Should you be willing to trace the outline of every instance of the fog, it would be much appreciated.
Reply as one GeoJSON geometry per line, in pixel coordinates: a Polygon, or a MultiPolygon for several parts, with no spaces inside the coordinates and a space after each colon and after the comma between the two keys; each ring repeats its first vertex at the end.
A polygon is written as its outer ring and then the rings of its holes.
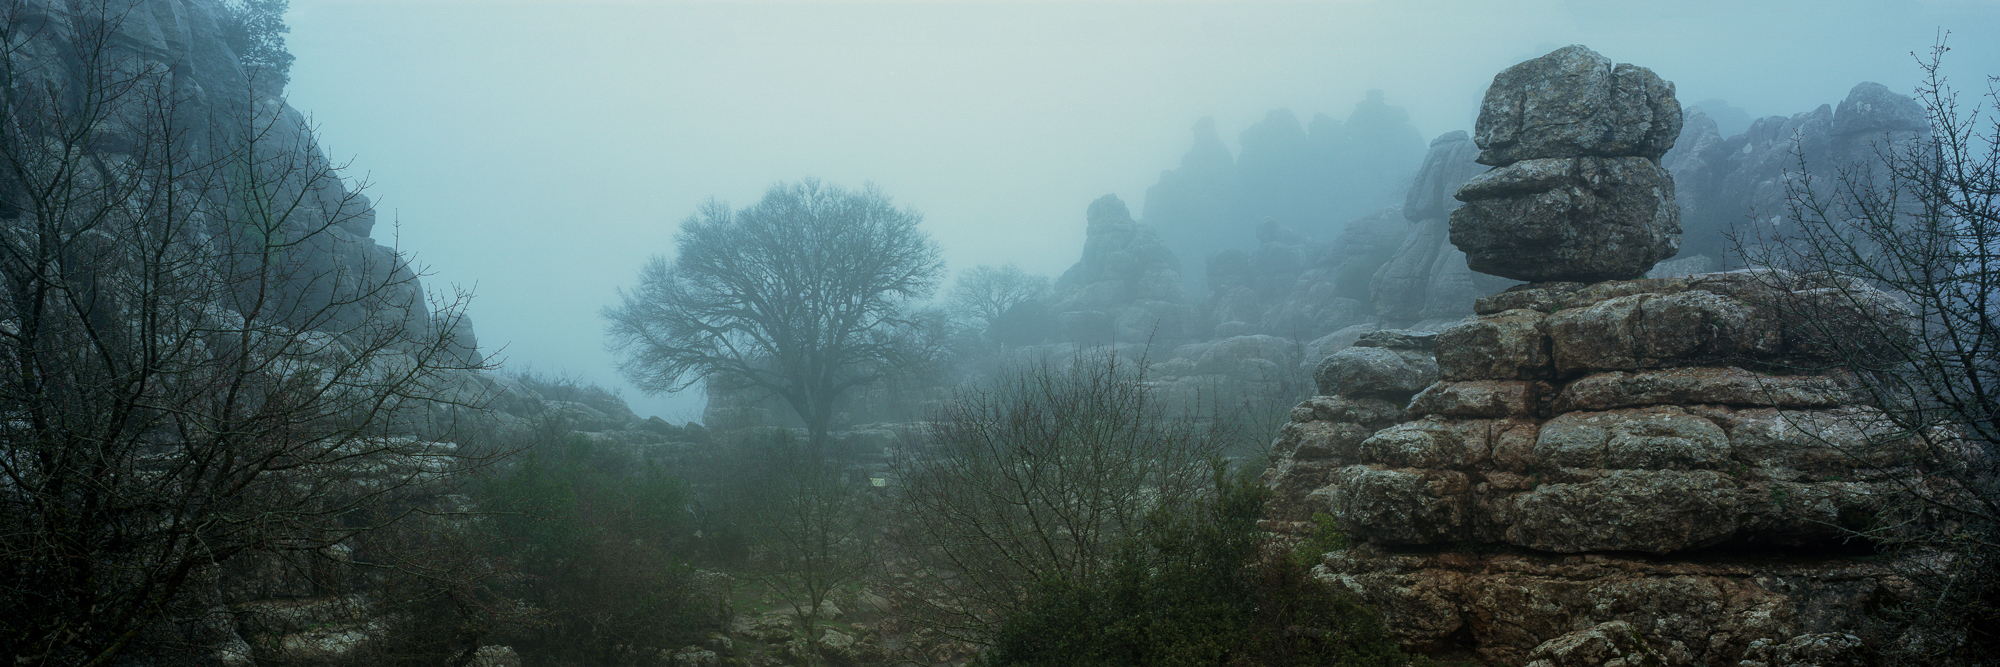
{"type": "MultiPolygon", "coordinates": [[[[480,343],[514,367],[569,374],[607,386],[625,387],[604,347],[600,308],[615,301],[649,255],[670,252],[675,226],[709,198],[747,206],[774,183],[812,176],[849,187],[872,181],[901,204],[921,211],[951,270],[1011,262],[1054,277],[1078,258],[1087,203],[1117,193],[1142,220],[1145,191],[1189,148],[1189,127],[1210,116],[1226,142],[1274,108],[1344,118],[1372,88],[1406,111],[1425,138],[1471,127],[1481,93],[1494,72],[1562,45],[1581,42],[1618,62],[1643,64],[1676,84],[1683,104],[1721,98],[1755,116],[1788,115],[1839,101],[1856,82],[1875,81],[1906,93],[1922,74],[1910,52],[1927,50],[1942,29],[1952,31],[1949,75],[1968,92],[1984,91],[1982,75],[2000,70],[2000,4],[1991,0],[1786,2],[1537,0],[1507,2],[1133,3],[1006,2],[770,3],[585,2],[544,0],[292,0],[290,103],[314,117],[327,150],[345,160],[379,206],[378,240],[395,240],[430,269],[431,288],[470,287],[480,343]]],[[[700,419],[700,395],[649,397],[627,387],[623,394],[638,413],[682,421],[700,419]]]]}

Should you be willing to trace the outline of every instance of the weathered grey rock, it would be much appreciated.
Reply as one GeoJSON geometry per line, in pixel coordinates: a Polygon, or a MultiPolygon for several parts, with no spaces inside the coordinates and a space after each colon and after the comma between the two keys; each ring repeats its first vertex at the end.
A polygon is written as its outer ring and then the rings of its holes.
{"type": "Polygon", "coordinates": [[[1306,399],[1293,409],[1290,418],[1293,423],[1306,423],[1319,421],[1356,423],[1367,426],[1371,432],[1395,423],[1401,419],[1402,411],[1399,406],[1379,399],[1361,398],[1323,395],[1306,399]]]}
{"type": "Polygon", "coordinates": [[[1553,377],[1554,370],[1549,340],[1545,332],[1547,315],[1531,310],[1521,309],[1467,320],[1440,333],[1437,358],[1440,380],[1533,380],[1553,377]]]}
{"type": "Polygon", "coordinates": [[[1478,162],[1499,167],[1525,159],[1592,156],[1605,157],[1637,156],[1657,160],[1669,150],[1681,129],[1681,110],[1671,83],[1662,80],[1649,69],[1628,64],[1613,65],[1610,60],[1579,44],[1515,65],[1496,75],[1483,100],[1473,136],[1481,151],[1478,162]]]}
{"type": "MultiPolygon", "coordinates": [[[[1162,340],[1184,339],[1186,331],[1166,329],[1175,326],[1185,326],[1185,322],[1175,322],[1176,316],[1159,307],[1143,308],[1142,303],[1179,304],[1184,302],[1178,260],[1151,229],[1133,220],[1123,202],[1114,195],[1106,195],[1093,202],[1087,210],[1086,242],[1081,259],[1054,282],[1051,299],[1065,342],[1099,343],[1112,341],[1119,333],[1113,314],[1138,306],[1156,319],[1148,322],[1128,317],[1128,328],[1154,323],[1162,329],[1152,333],[1162,340]]],[[[1139,342],[1120,338],[1117,342],[1139,342]]]]}
{"type": "Polygon", "coordinates": [[[1297,460],[1327,460],[1350,464],[1359,459],[1359,446],[1375,433],[1374,429],[1358,423],[1330,421],[1312,421],[1287,424],[1274,441],[1273,453],[1297,460]]]}
{"type": "Polygon", "coordinates": [[[1927,133],[1930,128],[1928,116],[1923,105],[1905,95],[1899,94],[1878,83],[1862,82],[1851,89],[1848,95],[1835,109],[1832,130],[1835,135],[1845,136],[1899,132],[1927,133]]]}
{"type": "Polygon", "coordinates": [[[1585,308],[1570,309],[1551,315],[1546,324],[1557,372],[1635,370],[1667,367],[1739,363],[1745,359],[1773,359],[1786,352],[1782,320],[1765,308],[1722,294],[1702,290],[1663,294],[1639,294],[1608,299],[1585,308]]]}
{"type": "Polygon", "coordinates": [[[1774,408],[1705,411],[1705,415],[1722,425],[1729,434],[1731,451],[1761,479],[1798,481],[1847,480],[1870,481],[1892,479],[1905,473],[1913,466],[1923,466],[1930,454],[1920,440],[1900,431],[1878,409],[1854,406],[1824,410],[1782,410],[1774,408]]]}
{"type": "Polygon", "coordinates": [[[1723,474],[1712,471],[1643,471],[1619,470],[1589,482],[1543,484],[1514,501],[1517,518],[1506,530],[1506,542],[1541,551],[1568,553],[1609,550],[1667,553],[1718,544],[1735,535],[1742,507],[1735,492],[1736,485],[1723,474]]]}
{"type": "Polygon", "coordinates": [[[1358,461],[1360,444],[1380,429],[1395,423],[1403,415],[1400,406],[1380,399],[1316,396],[1302,402],[1292,410],[1289,420],[1272,443],[1271,456],[1276,463],[1264,472],[1261,480],[1275,492],[1266,518],[1276,523],[1276,530],[1308,535],[1315,526],[1308,521],[1315,513],[1325,511],[1324,503],[1311,502],[1312,495],[1325,486],[1332,472],[1358,461]]]}
{"type": "Polygon", "coordinates": [[[1351,346],[1363,335],[1378,329],[1379,325],[1372,323],[1365,323],[1346,327],[1320,337],[1306,344],[1301,362],[1302,368],[1309,372],[1315,369],[1321,360],[1333,353],[1351,346]]]}
{"type": "Polygon", "coordinates": [[[1575,631],[1550,640],[1536,647],[1528,656],[1527,667],[1654,667],[1665,662],[1658,652],[1648,645],[1635,627],[1624,621],[1608,621],[1584,630],[1575,631]]]}
{"type": "Polygon", "coordinates": [[[1437,363],[1428,352],[1372,347],[1351,347],[1330,355],[1319,364],[1314,376],[1320,394],[1367,398],[1378,398],[1398,403],[1404,402],[1437,380],[1437,363]]]}
{"type": "Polygon", "coordinates": [[[1799,635],[1781,643],[1769,640],[1754,641],[1737,667],[1863,667],[1874,664],[1874,651],[1858,636],[1848,631],[1799,635]]]}
{"type": "Polygon", "coordinates": [[[1485,170],[1476,161],[1478,150],[1464,131],[1453,131],[1439,136],[1431,141],[1422,166],[1409,189],[1403,209],[1403,215],[1412,222],[1443,218],[1460,205],[1452,196],[1462,184],[1485,170]]]}
{"type": "Polygon", "coordinates": [[[1591,282],[1643,277],[1657,262],[1678,253],[1679,217],[1671,175],[1650,158],[1579,158],[1528,159],[1483,174],[1467,182],[1455,195],[1467,204],[1450,214],[1450,241],[1467,255],[1468,266],[1476,271],[1518,280],[1591,282]]]}
{"type": "Polygon", "coordinates": [[[1539,414],[1543,397],[1550,391],[1547,383],[1515,380],[1488,380],[1454,381],[1442,380],[1432,385],[1413,399],[1409,411],[1412,417],[1436,415],[1445,417],[1474,418],[1534,417],[1539,414]]]}
{"type": "Polygon", "coordinates": [[[1329,511],[1352,539],[1383,545],[1414,545],[1448,543],[1466,540],[1473,536],[1475,513],[1471,495],[1473,483],[1464,472],[1432,470],[1394,470],[1371,466],[1350,466],[1333,472],[1324,491],[1329,503],[1329,511]]]}
{"type": "Polygon", "coordinates": [[[1771,406],[1789,408],[1830,408],[1852,401],[1851,387],[1843,377],[1766,375],[1732,367],[1705,367],[1633,372],[1617,371],[1590,375],[1566,385],[1553,404],[1556,411],[1597,410],[1654,405],[1690,405],[1771,406]]]}
{"type": "MultiPolygon", "coordinates": [[[[1722,264],[1714,258],[1697,254],[1664,261],[1657,264],[1645,274],[1645,278],[1665,278],[1710,273],[1720,270],[1722,264]]],[[[1681,206],[1683,212],[1687,208],[1684,201],[1681,206]]]]}
{"type": "Polygon", "coordinates": [[[1910,588],[1895,572],[1900,563],[1825,559],[1774,559],[1761,555],[1742,558],[1712,557],[1696,562],[1602,554],[1554,556],[1514,551],[1449,550],[1430,554],[1394,553],[1365,545],[1327,555],[1324,579],[1380,609],[1386,623],[1407,645],[1432,653],[1468,652],[1491,664],[1524,664],[1543,644],[1614,620],[1629,623],[1660,654],[1662,667],[1737,665],[1739,660],[1766,659],[1753,645],[1770,651],[1796,637],[1861,631],[1863,617],[1855,611],[1893,603],[1910,588]]]}
{"type": "Polygon", "coordinates": [[[1728,436],[1721,427],[1709,420],[1686,413],[1673,407],[1603,412],[1573,412],[1560,415],[1541,425],[1534,455],[1537,468],[1551,471],[1561,468],[1594,468],[1668,470],[1719,469],[1730,460],[1731,449],[1728,436]]]}
{"type": "Polygon", "coordinates": [[[1438,336],[1437,332],[1410,330],[1382,329],[1363,334],[1354,342],[1354,347],[1372,347],[1428,353],[1434,352],[1438,336]]]}
{"type": "Polygon", "coordinates": [[[1358,452],[1362,461],[1396,468],[1453,469],[1472,469],[1485,463],[1490,453],[1490,424],[1483,421],[1426,419],[1396,425],[1380,430],[1360,444],[1358,452]]]}

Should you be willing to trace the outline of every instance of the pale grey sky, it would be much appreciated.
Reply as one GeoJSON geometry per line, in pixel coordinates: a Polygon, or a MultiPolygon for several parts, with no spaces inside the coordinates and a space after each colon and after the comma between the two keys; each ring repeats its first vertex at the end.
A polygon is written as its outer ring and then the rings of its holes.
{"type": "MultiPolygon", "coordinates": [[[[500,0],[292,0],[292,104],[314,117],[327,150],[347,160],[380,205],[380,239],[400,231],[400,245],[431,268],[430,285],[476,287],[472,313],[484,348],[499,348],[507,362],[623,388],[605,351],[599,312],[651,254],[669,253],[675,226],[711,197],[746,206],[774,182],[813,176],[852,187],[872,180],[900,203],[922,212],[952,269],[1013,261],[1032,271],[1057,275],[1080,254],[1085,206],[1100,194],[1117,193],[1141,216],[1145,189],[1178,161],[1195,120],[1212,115],[1227,141],[1275,107],[1342,118],[1373,88],[1407,110],[1424,137],[1470,127],[1483,87],[1500,68],[1570,43],[1584,43],[1616,61],[1645,65],[1676,84],[1683,103],[1722,97],[1754,115],[1790,114],[1840,100],[1855,83],[1870,79],[1907,92],[1920,72],[1908,52],[1927,50],[1940,28],[1953,31],[1950,64],[1955,84],[1976,94],[2000,68],[2000,0],[1601,0],[1238,2],[727,2],[500,0]]],[[[682,421],[699,418],[699,397],[649,397],[624,389],[637,412],[682,421]]]]}

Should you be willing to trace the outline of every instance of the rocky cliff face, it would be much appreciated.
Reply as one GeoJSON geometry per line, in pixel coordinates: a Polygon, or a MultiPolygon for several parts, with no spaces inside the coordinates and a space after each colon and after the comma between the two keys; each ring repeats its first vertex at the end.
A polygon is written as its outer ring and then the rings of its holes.
{"type": "MultiPolygon", "coordinates": [[[[1547,664],[1842,664],[1873,640],[1864,610],[1895,601],[1908,587],[1889,562],[1851,557],[1868,551],[1850,532],[1882,521],[1882,499],[1923,474],[1926,464],[1911,438],[1896,435],[1874,409],[1854,402],[1844,374],[1803,339],[1772,304],[1824,296],[1825,286],[1798,276],[1762,270],[1653,279],[1530,283],[1475,300],[1475,315],[1434,335],[1382,331],[1321,363],[1319,395],[1297,407],[1274,445],[1266,481],[1280,492],[1268,516],[1280,532],[1303,530],[1314,512],[1331,514],[1357,546],[1326,555],[1317,575],[1380,606],[1391,628],[1414,648],[1499,662],[1547,664]]],[[[1633,116],[1632,105],[1575,106],[1602,77],[1572,75],[1578,67],[1538,67],[1594,60],[1574,46],[1497,77],[1479,125],[1493,116],[1633,116]],[[1540,104],[1516,88],[1553,92],[1540,104]]],[[[1641,239],[1642,253],[1609,260],[1548,245],[1537,270],[1565,276],[1637,275],[1662,256],[1660,240],[1641,239]]],[[[1623,220],[1660,216],[1655,198],[1574,208],[1540,207],[1580,239],[1623,220]]],[[[1544,151],[1590,153],[1588,141],[1482,132],[1479,147],[1522,165],[1544,151]]],[[[1552,187],[1506,190],[1507,196],[1580,199],[1598,185],[1565,173],[1552,187]]],[[[1646,163],[1667,149],[1646,132],[1591,131],[1585,139],[1633,135],[1646,163]]],[[[1641,69],[1602,63],[1580,69],[1620,72],[1642,92],[1666,90],[1641,69]]],[[[1453,232],[1469,255],[1493,250],[1500,242],[1453,232]]],[[[1464,200],[1494,195],[1475,180],[1457,193],[1464,200]]],[[[1622,159],[1613,146],[1608,155],[1558,156],[1563,160],[1622,159]]],[[[1519,127],[1570,127],[1556,118],[1519,127]]],[[[1894,309],[1886,295],[1866,307],[1894,309]]]]}
{"type": "MultiPolygon", "coordinates": [[[[664,433],[634,434],[638,421],[622,403],[544,395],[511,379],[488,376],[472,325],[456,308],[436,310],[405,256],[372,237],[376,216],[368,198],[349,188],[316,143],[302,114],[283,103],[272,73],[247,66],[229,38],[230,12],[221,0],[13,1],[0,10],[9,163],[0,192],[0,232],[15,257],[8,272],[13,298],[4,329],[60,332],[35,292],[83,294],[92,352],[60,358],[67,374],[106,373],[61,389],[40,380],[9,396],[10,412],[35,399],[62,404],[85,422],[126,424],[95,431],[55,428],[92,455],[96,498],[118,498],[101,526],[153,526],[133,533],[84,528],[58,561],[92,560],[88,572],[123,572],[73,588],[85,614],[167,618],[119,637],[144,654],[116,664],[244,664],[330,658],[380,632],[383,618],[366,610],[377,579],[326,575],[375,556],[339,526],[391,505],[414,514],[467,509],[444,478],[465,449],[453,443],[467,422],[546,416],[576,428],[660,441],[664,433]],[[469,409],[485,401],[512,416],[469,409]],[[61,264],[59,273],[20,279],[61,264]],[[113,420],[106,405],[131,414],[113,420]]],[[[44,480],[8,490],[11,506],[29,507],[36,488],[62,488],[44,480]]],[[[42,561],[12,553],[14,575],[36,578],[42,561]]],[[[54,493],[49,507],[105,505],[54,493]]],[[[14,428],[9,455],[34,432],[14,428]]],[[[72,628],[54,633],[87,636],[104,628],[72,628]]],[[[15,342],[13,352],[47,345],[15,342]]]]}
{"type": "Polygon", "coordinates": [[[1735,254],[1726,235],[1734,229],[1747,237],[1782,229],[1787,185],[1803,173],[1829,182],[1839,170],[1875,161],[1878,150],[1927,136],[1929,129],[1922,107],[1914,100],[1874,83],[1864,82],[1855,86],[1841,102],[1790,116],[1771,116],[1755,120],[1744,133],[1726,137],[1719,133],[1716,123],[1698,110],[1690,111],[1674,147],[1662,161],[1675,176],[1686,239],[1681,255],[1710,257],[1718,267],[1729,268],[1735,254]]]}
{"type": "MultiPolygon", "coordinates": [[[[83,66],[61,66],[80,46],[73,42],[102,30],[105,43],[100,55],[122,72],[168,72],[159,104],[187,139],[176,145],[189,165],[230,157],[244,142],[253,144],[247,160],[263,173],[237,175],[238,180],[271,188],[270,199],[287,204],[272,235],[305,240],[286,254],[296,275],[315,277],[285,292],[288,309],[304,312],[339,311],[322,323],[330,328],[351,327],[368,319],[368,310],[393,308],[413,319],[414,328],[447,334],[459,341],[453,352],[473,366],[481,359],[470,321],[457,316],[433,319],[424,290],[404,258],[372,237],[376,217],[369,198],[348,188],[315,142],[304,115],[284,103],[269,78],[280,75],[247,67],[225,37],[226,11],[219,0],[131,0],[129,10],[111,2],[109,14],[92,4],[75,5],[55,0],[19,0],[6,17],[19,39],[7,49],[15,89],[61,90],[68,82],[42,83],[45,78],[77,75],[83,66]]],[[[107,118],[106,134],[151,132],[140,123],[117,127],[125,119],[107,118]]],[[[99,141],[108,154],[119,154],[118,141],[99,141]]],[[[147,143],[132,138],[125,151],[147,143]]]]}

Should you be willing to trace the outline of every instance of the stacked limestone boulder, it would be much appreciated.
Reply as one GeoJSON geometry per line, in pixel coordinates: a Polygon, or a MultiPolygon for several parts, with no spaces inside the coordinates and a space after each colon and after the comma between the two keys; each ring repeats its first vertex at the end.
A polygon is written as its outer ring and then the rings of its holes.
{"type": "Polygon", "coordinates": [[[1682,118],[1672,85],[1645,68],[1612,62],[1583,46],[1570,46],[1510,68],[1497,75],[1484,100],[1473,138],[1481,150],[1477,162],[1497,167],[1468,181],[1454,196],[1466,204],[1451,214],[1450,240],[1467,254],[1468,265],[1477,272],[1528,281],[1574,280],[1585,281],[1637,278],[1678,251],[1679,220],[1671,176],[1659,163],[1681,131],[1682,118]]]}
{"type": "MultiPolygon", "coordinates": [[[[1405,401],[1381,390],[1365,369],[1388,361],[1382,354],[1348,351],[1322,364],[1322,395],[1300,406],[1274,446],[1277,528],[1322,511],[1331,514],[1357,546],[1327,555],[1319,575],[1379,606],[1392,629],[1414,648],[1510,664],[1602,664],[1597,647],[1654,665],[1822,664],[1801,658],[1833,644],[1857,651],[1870,641],[1865,610],[1891,603],[1909,587],[1887,562],[1851,557],[1868,549],[1852,532],[1880,526],[1888,498],[1921,472],[1920,449],[1853,398],[1849,376],[1787,321],[1785,304],[1836,293],[1806,278],[1765,271],[1632,280],[1673,252],[1672,183],[1655,162],[1680,128],[1671,86],[1640,67],[1614,66],[1582,47],[1569,47],[1500,74],[1479,119],[1481,158],[1502,165],[1458,191],[1466,206],[1453,215],[1453,240],[1484,270],[1534,282],[1476,300],[1475,315],[1435,336],[1435,381],[1405,401]],[[1504,179],[1548,185],[1540,190],[1497,188],[1504,179]],[[1497,239],[1522,228],[1561,230],[1520,232],[1542,244],[1497,239]],[[1582,122],[1558,123],[1558,113],[1575,114],[1582,122]]],[[[1894,309],[1887,296],[1857,307],[1894,309]]]]}

